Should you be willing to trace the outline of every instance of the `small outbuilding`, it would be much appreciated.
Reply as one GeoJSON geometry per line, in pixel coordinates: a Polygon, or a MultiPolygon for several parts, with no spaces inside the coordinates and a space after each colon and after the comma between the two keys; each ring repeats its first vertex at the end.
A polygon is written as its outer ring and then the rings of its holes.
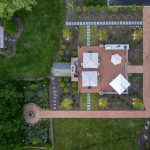
{"type": "Polygon", "coordinates": [[[60,62],[57,62],[53,64],[52,71],[53,76],[62,77],[71,77],[71,63],[62,62],[58,63],[60,62]]]}

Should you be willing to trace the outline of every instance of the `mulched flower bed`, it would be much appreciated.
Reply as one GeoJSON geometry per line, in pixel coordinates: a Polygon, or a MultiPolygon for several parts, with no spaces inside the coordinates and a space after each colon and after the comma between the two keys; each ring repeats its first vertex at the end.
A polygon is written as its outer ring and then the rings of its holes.
{"type": "MultiPolygon", "coordinates": [[[[130,10],[129,11],[119,10],[116,12],[110,11],[112,10],[107,10],[107,8],[102,8],[101,6],[100,10],[96,10],[95,8],[89,8],[89,10],[85,12],[81,11],[82,12],[76,12],[76,7],[74,10],[70,11],[68,11],[66,21],[78,22],[79,21],[142,21],[142,19],[143,15],[141,10],[137,8],[138,9],[134,11],[130,10]]],[[[81,9],[82,11],[82,8],[81,9]]]]}

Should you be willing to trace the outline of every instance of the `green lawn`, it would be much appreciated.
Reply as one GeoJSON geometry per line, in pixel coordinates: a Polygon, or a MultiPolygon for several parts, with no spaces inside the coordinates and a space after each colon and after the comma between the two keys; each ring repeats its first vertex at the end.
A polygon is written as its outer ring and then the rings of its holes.
{"type": "Polygon", "coordinates": [[[64,25],[65,19],[65,1],[61,0],[38,0],[38,4],[37,5],[33,7],[33,10],[29,12],[21,11],[16,14],[18,16],[22,19],[24,26],[24,32],[22,36],[19,40],[17,44],[17,52],[16,56],[10,59],[0,56],[0,77],[4,79],[14,79],[24,77],[34,77],[45,76],[49,74],[51,65],[53,61],[53,57],[54,55],[57,51],[59,47],[59,41],[62,35],[63,23],[64,25]],[[24,44],[30,45],[29,46],[29,48],[25,48],[24,44]]]}
{"type": "Polygon", "coordinates": [[[79,26],[79,41],[81,45],[82,46],[86,46],[87,42],[86,44],[87,37],[86,39],[86,26],[79,26]]]}
{"type": "MultiPolygon", "coordinates": [[[[91,94],[91,110],[97,110],[98,106],[98,94],[91,94]]],[[[81,94],[80,97],[80,109],[83,110],[87,110],[87,94],[81,94]]]]}
{"type": "Polygon", "coordinates": [[[138,138],[139,132],[143,129],[144,125],[144,120],[140,119],[54,119],[54,128],[55,146],[55,150],[108,150],[138,150],[138,138]]]}
{"type": "Polygon", "coordinates": [[[98,44],[98,31],[97,26],[90,26],[91,40],[91,45],[96,46],[98,46],[99,42],[98,44]]]}

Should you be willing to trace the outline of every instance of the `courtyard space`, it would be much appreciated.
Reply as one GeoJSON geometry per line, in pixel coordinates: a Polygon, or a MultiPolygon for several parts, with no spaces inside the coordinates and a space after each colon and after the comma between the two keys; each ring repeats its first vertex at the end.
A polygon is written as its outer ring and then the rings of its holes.
{"type": "Polygon", "coordinates": [[[90,47],[82,47],[78,49],[78,63],[79,61],[78,68],[79,73],[78,80],[78,88],[79,92],[84,93],[99,93],[100,91],[105,92],[114,92],[114,90],[109,84],[110,82],[120,74],[121,74],[124,76],[126,76],[125,70],[126,58],[126,51],[124,50],[116,51],[118,50],[108,51],[106,50],[97,46],[92,46],[90,47]],[[95,86],[90,88],[90,89],[87,87],[83,87],[82,84],[83,84],[82,81],[84,79],[82,76],[82,72],[84,71],[97,71],[99,75],[98,78],[98,85],[95,86]],[[83,58],[84,54],[88,54],[89,52],[89,50],[91,55],[93,53],[98,54],[99,58],[99,65],[97,69],[95,68],[83,68],[85,67],[80,65],[82,64],[84,59],[83,58]],[[119,54],[122,58],[121,64],[115,65],[111,62],[111,56],[115,54],[119,54]]]}

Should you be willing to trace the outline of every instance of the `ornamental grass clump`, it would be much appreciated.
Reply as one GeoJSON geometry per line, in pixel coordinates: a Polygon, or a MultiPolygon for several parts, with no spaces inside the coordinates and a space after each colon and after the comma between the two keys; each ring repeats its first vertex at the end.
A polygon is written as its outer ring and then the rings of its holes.
{"type": "Polygon", "coordinates": [[[103,108],[106,108],[108,105],[108,99],[106,98],[100,98],[99,101],[99,106],[103,108]]]}
{"type": "Polygon", "coordinates": [[[64,110],[71,110],[73,102],[72,103],[72,99],[66,98],[65,97],[61,103],[60,108],[64,110]]]}

